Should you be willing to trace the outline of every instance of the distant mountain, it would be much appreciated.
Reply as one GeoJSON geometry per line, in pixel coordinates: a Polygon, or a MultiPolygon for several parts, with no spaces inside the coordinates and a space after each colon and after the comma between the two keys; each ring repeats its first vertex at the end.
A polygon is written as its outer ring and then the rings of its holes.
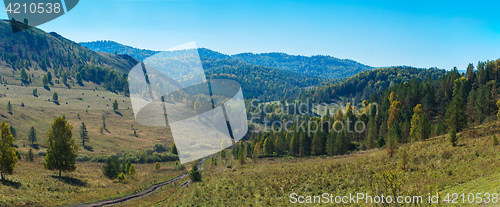
{"type": "Polygon", "coordinates": [[[158,53],[157,51],[148,50],[144,49],[140,49],[129,46],[124,45],[113,41],[96,41],[92,42],[82,42],[79,44],[90,49],[91,50],[98,52],[104,52],[112,54],[114,54],[115,50],[118,54],[126,54],[131,56],[137,59],[138,60],[142,61],[146,58],[158,53]]]}
{"type": "Polygon", "coordinates": [[[42,77],[50,72],[53,82],[49,80],[50,85],[58,84],[62,87],[65,85],[70,86],[66,81],[71,80],[75,85],[76,79],[81,78],[79,85],[84,86],[86,81],[101,85],[109,90],[116,92],[124,92],[127,87],[125,74],[134,66],[139,62],[127,54],[118,56],[107,53],[99,53],[91,50],[63,37],[55,32],[47,33],[39,29],[35,28],[15,33],[12,32],[9,21],[0,20],[0,76],[10,84],[42,85],[42,77]],[[23,70],[27,75],[23,76],[23,70]]]}
{"type": "MultiPolygon", "coordinates": [[[[258,54],[250,53],[244,53],[232,55],[228,55],[204,48],[199,48],[199,54],[202,59],[206,58],[218,60],[223,60],[234,59],[245,62],[250,64],[291,71],[306,75],[319,77],[323,78],[334,79],[348,78],[362,71],[372,70],[374,68],[348,59],[340,59],[333,57],[320,55],[308,57],[309,56],[291,55],[284,53],[262,53],[258,54]]],[[[85,42],[79,44],[95,51],[113,53],[116,51],[120,54],[127,54],[139,60],[146,58],[158,52],[156,51],[139,49],[123,45],[122,44],[110,41],[97,41],[95,42],[85,42]]]]}
{"type": "Polygon", "coordinates": [[[347,59],[339,59],[334,57],[321,55],[308,57],[307,56],[291,55],[284,53],[262,53],[258,54],[248,53],[242,53],[231,56],[233,58],[255,65],[261,65],[295,72],[303,74],[333,79],[344,78],[350,77],[362,71],[372,70],[372,67],[347,59]]]}

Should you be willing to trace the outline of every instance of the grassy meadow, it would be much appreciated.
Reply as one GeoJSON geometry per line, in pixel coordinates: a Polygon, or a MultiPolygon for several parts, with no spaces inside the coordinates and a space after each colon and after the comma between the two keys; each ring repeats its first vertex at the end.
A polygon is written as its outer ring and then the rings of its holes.
{"type": "Polygon", "coordinates": [[[0,185],[0,206],[61,206],[70,205],[113,198],[136,192],[153,184],[170,179],[186,172],[173,169],[174,162],[161,162],[162,167],[158,170],[154,170],[154,163],[142,164],[134,164],[137,174],[134,179],[127,175],[128,182],[122,183],[117,183],[105,177],[101,170],[103,163],[89,162],[77,162],[77,169],[73,172],[63,173],[63,178],[57,178],[57,172],[44,169],[43,164],[43,153],[45,149],[46,134],[55,118],[64,115],[73,126],[73,136],[79,147],[78,154],[92,157],[114,153],[122,153],[133,150],[140,151],[151,147],[158,142],[168,148],[172,145],[173,141],[170,131],[167,127],[147,127],[136,124],[129,97],[102,90],[97,90],[90,88],[77,88],[51,87],[47,89],[42,87],[29,87],[17,85],[1,85],[0,87],[0,121],[6,121],[16,129],[16,139],[14,143],[18,148],[21,157],[15,167],[14,174],[5,176],[8,181],[6,185],[0,185]],[[35,162],[27,162],[25,157],[31,146],[28,140],[28,134],[32,125],[36,130],[38,149],[33,149],[35,155],[35,162]],[[81,122],[85,122],[90,140],[86,144],[87,148],[83,148],[79,136],[81,122]],[[52,102],[52,93],[57,91],[59,98],[59,103],[52,102]],[[112,108],[112,103],[115,99],[119,102],[119,109],[115,112],[112,108]],[[99,129],[102,124],[105,115],[106,128],[102,134],[99,129]],[[13,109],[11,114],[7,111],[7,104],[10,100],[13,109]],[[39,96],[34,96],[32,91],[36,88],[39,96]]]}
{"type": "MultiPolygon", "coordinates": [[[[202,203],[206,206],[292,206],[289,195],[294,192],[299,195],[308,196],[315,196],[325,193],[336,195],[347,195],[351,193],[367,193],[371,195],[421,195],[424,199],[424,206],[428,205],[427,197],[430,192],[433,196],[439,193],[440,204],[443,204],[446,193],[475,193],[500,193],[500,146],[492,145],[492,135],[500,133],[499,122],[485,124],[458,134],[460,146],[452,147],[447,136],[435,137],[425,141],[411,144],[401,145],[394,157],[390,158],[385,150],[378,149],[359,152],[344,156],[300,158],[268,158],[258,159],[257,164],[248,158],[245,165],[234,164],[232,169],[226,169],[219,159],[219,165],[206,168],[203,173],[203,182],[192,184],[188,187],[180,187],[176,190],[169,189],[164,191],[164,201],[157,203],[158,199],[151,203],[146,199],[133,204],[140,206],[197,206],[202,203]],[[408,155],[403,159],[404,150],[408,155]]],[[[354,206],[372,206],[372,204],[361,203],[354,206]]],[[[484,201],[479,204],[473,204],[482,206],[488,204],[484,201]]],[[[458,206],[463,204],[448,204],[452,206],[458,206]]]]}

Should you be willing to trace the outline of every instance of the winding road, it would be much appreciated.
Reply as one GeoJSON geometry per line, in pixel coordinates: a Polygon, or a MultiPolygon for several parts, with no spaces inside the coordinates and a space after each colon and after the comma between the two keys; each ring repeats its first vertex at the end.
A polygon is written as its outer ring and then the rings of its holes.
{"type": "MultiPolygon", "coordinates": [[[[150,194],[155,192],[160,189],[164,186],[170,184],[171,184],[184,178],[188,176],[189,173],[184,173],[184,174],[166,181],[151,186],[137,193],[109,200],[100,201],[92,203],[76,205],[75,207],[97,207],[114,205],[124,203],[128,201],[142,197],[150,194]]],[[[201,170],[202,165],[206,158],[202,158],[198,164],[198,168],[201,170]]],[[[182,184],[182,186],[188,185],[190,181],[190,180],[182,184]]]]}

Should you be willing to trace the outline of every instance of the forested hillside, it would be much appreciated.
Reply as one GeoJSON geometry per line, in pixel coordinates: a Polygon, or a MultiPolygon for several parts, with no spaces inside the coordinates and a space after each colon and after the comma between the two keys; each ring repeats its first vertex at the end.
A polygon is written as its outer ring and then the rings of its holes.
{"type": "Polygon", "coordinates": [[[342,96],[351,98],[355,98],[358,103],[369,98],[374,94],[378,94],[387,88],[392,87],[399,83],[403,83],[408,82],[414,79],[418,81],[422,81],[429,78],[435,80],[443,76],[446,72],[445,70],[433,68],[425,69],[401,66],[399,67],[395,67],[383,68],[362,72],[355,75],[342,82],[323,87],[316,88],[308,94],[304,94],[304,96],[313,97],[318,102],[331,103],[334,98],[338,96],[342,96]]]}
{"type": "MultiPolygon", "coordinates": [[[[350,77],[362,71],[372,70],[372,67],[347,59],[340,59],[333,57],[320,55],[308,57],[309,56],[291,55],[284,53],[262,53],[258,54],[250,53],[244,53],[232,55],[227,55],[205,48],[198,48],[199,52],[200,58],[207,60],[208,59],[222,60],[233,59],[239,60],[248,64],[262,66],[296,72],[296,73],[330,79],[338,79],[350,77]]],[[[96,41],[94,42],[84,42],[80,44],[95,51],[111,53],[117,52],[119,54],[128,54],[139,60],[141,60],[156,53],[157,51],[139,49],[117,43],[110,41],[96,41]]]]}
{"type": "MultiPolygon", "coordinates": [[[[417,76],[406,82],[394,83],[378,95],[374,90],[370,99],[358,107],[348,103],[332,115],[328,113],[319,116],[292,114],[274,114],[280,110],[280,104],[286,108],[295,108],[296,102],[283,102],[279,104],[265,104],[266,111],[271,113],[265,114],[262,110],[251,108],[255,118],[260,119],[267,118],[273,121],[278,120],[285,124],[287,120],[294,120],[288,127],[291,131],[287,132],[272,122],[267,122],[268,131],[254,134],[252,142],[242,143],[234,150],[246,149],[248,155],[254,152],[248,149],[262,148],[262,155],[270,156],[283,155],[297,156],[318,155],[340,155],[354,151],[375,148],[385,148],[391,157],[396,153],[400,144],[426,140],[432,135],[440,135],[449,133],[451,145],[456,146],[460,141],[456,139],[457,133],[475,125],[496,119],[496,115],[500,106],[499,98],[500,64],[500,59],[495,61],[480,62],[475,66],[470,63],[465,74],[460,74],[455,68],[451,73],[438,70],[428,70],[414,69],[421,72],[421,76],[417,76]],[[312,121],[313,128],[306,128],[312,121]],[[300,127],[305,121],[306,129],[300,127]],[[431,71],[437,76],[431,75],[431,71]],[[279,131],[270,129],[282,129],[279,131]]],[[[384,70],[403,72],[401,68],[392,68],[384,70]]],[[[332,91],[330,96],[337,91],[332,91]]],[[[376,69],[373,73],[378,74],[376,69]]]]}
{"type": "Polygon", "coordinates": [[[2,83],[31,85],[38,86],[49,86],[72,87],[76,85],[84,86],[86,81],[102,86],[111,91],[118,92],[125,92],[128,87],[126,84],[126,74],[138,61],[127,55],[122,55],[118,56],[106,53],[98,53],[81,46],[63,37],[56,33],[46,33],[43,31],[35,28],[16,33],[12,33],[9,22],[5,21],[0,21],[0,67],[3,67],[0,73],[2,83]]]}
{"type": "Polygon", "coordinates": [[[311,56],[312,57],[297,55],[291,55],[284,53],[262,53],[258,54],[248,53],[243,53],[234,55],[230,57],[255,65],[259,65],[281,69],[309,75],[334,79],[350,77],[362,71],[372,70],[372,67],[347,59],[339,59],[334,57],[321,55],[311,56]]]}

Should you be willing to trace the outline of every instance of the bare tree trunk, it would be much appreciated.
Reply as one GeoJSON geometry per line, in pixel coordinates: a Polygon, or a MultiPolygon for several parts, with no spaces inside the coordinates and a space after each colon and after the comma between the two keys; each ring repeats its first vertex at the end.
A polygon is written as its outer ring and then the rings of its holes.
{"type": "Polygon", "coordinates": [[[59,178],[61,178],[61,168],[59,171],[59,178]]]}

